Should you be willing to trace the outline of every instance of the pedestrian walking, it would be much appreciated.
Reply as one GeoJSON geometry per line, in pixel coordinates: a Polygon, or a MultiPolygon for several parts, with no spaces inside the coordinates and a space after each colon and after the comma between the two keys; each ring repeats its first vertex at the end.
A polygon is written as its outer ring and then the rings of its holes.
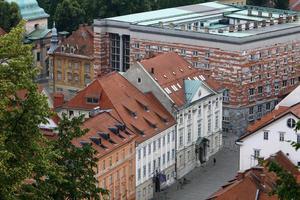
{"type": "Polygon", "coordinates": [[[217,164],[216,163],[216,158],[213,158],[213,165],[217,164]]]}

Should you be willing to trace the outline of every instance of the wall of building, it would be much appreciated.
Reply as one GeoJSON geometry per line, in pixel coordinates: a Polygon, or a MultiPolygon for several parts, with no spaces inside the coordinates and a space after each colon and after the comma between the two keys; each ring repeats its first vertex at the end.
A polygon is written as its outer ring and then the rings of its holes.
{"type": "Polygon", "coordinates": [[[135,199],[135,141],[131,141],[130,143],[127,143],[120,147],[114,150],[110,153],[100,158],[98,162],[98,172],[96,176],[98,180],[99,186],[102,188],[108,189],[110,193],[110,199],[114,200],[126,198],[131,200],[135,199]]]}
{"type": "Polygon", "coordinates": [[[53,70],[54,68],[54,86],[56,92],[61,92],[65,94],[66,99],[69,99],[75,95],[77,91],[82,89],[94,79],[95,73],[93,66],[93,61],[89,58],[83,58],[83,56],[70,55],[66,54],[67,55],[54,54],[51,59],[54,65],[53,70]]]}
{"type": "Polygon", "coordinates": [[[257,159],[254,158],[254,150],[260,150],[260,156],[258,157],[267,158],[273,154],[279,151],[281,151],[286,154],[288,154],[289,159],[297,166],[300,161],[300,152],[295,150],[291,145],[289,141],[297,141],[297,134],[294,129],[287,126],[287,121],[290,117],[297,121],[299,120],[294,115],[288,114],[263,128],[257,131],[253,134],[245,138],[241,144],[240,142],[240,167],[239,165],[240,170],[244,170],[248,169],[253,166],[257,165],[257,159]],[[280,132],[284,133],[284,141],[279,141],[280,132]],[[264,132],[268,130],[268,140],[264,140],[264,132]]]}
{"type": "Polygon", "coordinates": [[[27,34],[32,32],[33,31],[37,28],[46,29],[48,28],[48,19],[46,18],[41,18],[43,19],[38,19],[34,20],[26,21],[25,28],[27,34]]]}
{"type": "Polygon", "coordinates": [[[136,198],[140,200],[147,200],[152,198],[153,194],[153,186],[151,190],[149,189],[153,183],[152,179],[156,172],[164,172],[167,178],[167,185],[171,185],[174,181],[175,169],[175,126],[173,126],[152,137],[137,145],[136,150],[136,198]],[[174,171],[170,171],[169,168],[174,169],[174,171]],[[146,196],[144,196],[145,190],[146,192],[146,196]],[[155,151],[153,150],[155,145],[155,151]]]}

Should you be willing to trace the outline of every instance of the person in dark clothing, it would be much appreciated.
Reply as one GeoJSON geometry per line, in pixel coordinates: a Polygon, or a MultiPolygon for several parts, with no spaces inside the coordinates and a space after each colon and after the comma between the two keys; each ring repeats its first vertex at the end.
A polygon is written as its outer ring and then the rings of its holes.
{"type": "Polygon", "coordinates": [[[213,158],[213,165],[217,164],[216,163],[216,158],[213,158]]]}

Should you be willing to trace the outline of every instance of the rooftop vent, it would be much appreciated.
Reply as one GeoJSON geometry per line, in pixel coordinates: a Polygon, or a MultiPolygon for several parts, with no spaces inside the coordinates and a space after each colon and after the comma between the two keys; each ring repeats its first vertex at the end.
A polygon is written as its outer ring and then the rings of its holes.
{"type": "Polygon", "coordinates": [[[174,72],[171,73],[174,75],[176,75],[176,73],[174,72]]]}
{"type": "Polygon", "coordinates": [[[100,146],[101,144],[101,138],[95,137],[90,137],[90,140],[96,144],[96,145],[100,146]]]}
{"type": "Polygon", "coordinates": [[[218,29],[218,33],[223,33],[224,32],[223,29],[218,29]]]}
{"type": "Polygon", "coordinates": [[[167,76],[165,75],[162,76],[165,78],[167,78],[167,76]]]}
{"type": "Polygon", "coordinates": [[[109,127],[108,129],[112,132],[117,135],[119,135],[119,131],[118,127],[109,127]]]}
{"type": "Polygon", "coordinates": [[[180,72],[183,72],[183,69],[180,68],[180,72]]]}
{"type": "Polygon", "coordinates": [[[274,25],[274,19],[270,19],[270,26],[274,25]]]}
{"type": "Polygon", "coordinates": [[[99,136],[113,144],[117,144],[110,138],[110,134],[108,133],[99,133],[99,136]]]}
{"type": "Polygon", "coordinates": [[[278,19],[278,24],[283,24],[284,22],[283,23],[284,20],[282,16],[281,15],[278,19]]]}
{"type": "Polygon", "coordinates": [[[235,27],[233,26],[235,25],[230,25],[229,28],[229,32],[234,32],[235,27]]]}
{"type": "Polygon", "coordinates": [[[242,24],[239,24],[238,27],[238,31],[242,31],[242,24]]]}
{"type": "Polygon", "coordinates": [[[266,20],[263,20],[262,23],[262,27],[266,27],[266,20]]]}

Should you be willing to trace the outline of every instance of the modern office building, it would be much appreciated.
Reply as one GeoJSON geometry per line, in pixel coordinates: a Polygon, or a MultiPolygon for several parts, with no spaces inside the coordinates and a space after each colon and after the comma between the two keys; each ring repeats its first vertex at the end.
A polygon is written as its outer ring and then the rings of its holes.
{"type": "Polygon", "coordinates": [[[279,99],[287,94],[299,84],[300,71],[298,66],[300,51],[299,35],[300,29],[299,12],[243,5],[224,4],[216,2],[205,3],[134,14],[104,19],[95,19],[94,24],[94,50],[95,66],[100,72],[110,70],[126,71],[134,61],[150,57],[165,52],[175,52],[181,55],[191,64],[221,83],[227,89],[224,93],[224,98],[223,129],[237,134],[242,134],[249,123],[261,118],[265,114],[272,110],[279,99]]]}

